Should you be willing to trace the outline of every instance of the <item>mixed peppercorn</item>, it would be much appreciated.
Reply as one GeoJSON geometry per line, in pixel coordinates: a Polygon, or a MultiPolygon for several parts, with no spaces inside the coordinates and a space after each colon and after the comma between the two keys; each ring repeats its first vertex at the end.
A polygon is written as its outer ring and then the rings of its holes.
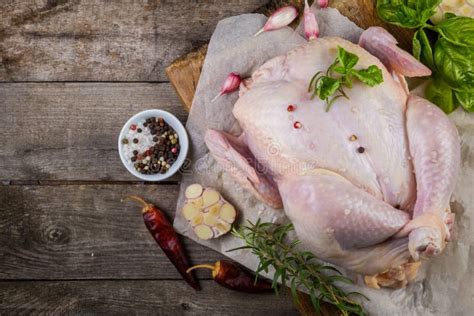
{"type": "Polygon", "coordinates": [[[143,122],[141,127],[135,123],[130,126],[130,130],[134,132],[128,134],[126,138],[122,139],[122,144],[126,146],[131,142],[144,150],[140,151],[136,149],[134,150],[130,160],[136,170],[143,174],[151,174],[166,173],[177,159],[180,151],[179,137],[175,130],[161,117],[150,117],[143,122]],[[144,148],[139,146],[140,140],[139,134],[145,133],[144,128],[152,141],[145,142],[152,145],[144,148]]]}

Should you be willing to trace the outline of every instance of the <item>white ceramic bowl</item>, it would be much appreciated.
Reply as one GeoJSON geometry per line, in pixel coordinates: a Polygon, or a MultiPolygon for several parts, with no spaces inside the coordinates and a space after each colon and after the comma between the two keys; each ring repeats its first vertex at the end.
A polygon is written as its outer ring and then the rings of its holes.
{"type": "Polygon", "coordinates": [[[118,150],[122,162],[128,171],[136,177],[146,181],[161,181],[170,177],[176,173],[183,164],[187,155],[189,147],[189,139],[183,124],[173,115],[169,112],[157,109],[150,109],[137,113],[128,120],[121,130],[118,140],[118,150]],[[180,147],[179,155],[174,163],[166,173],[162,174],[156,174],[148,175],[140,173],[136,170],[131,162],[126,159],[123,148],[122,139],[126,136],[131,124],[144,122],[148,117],[162,117],[175,131],[178,135],[180,147]]]}

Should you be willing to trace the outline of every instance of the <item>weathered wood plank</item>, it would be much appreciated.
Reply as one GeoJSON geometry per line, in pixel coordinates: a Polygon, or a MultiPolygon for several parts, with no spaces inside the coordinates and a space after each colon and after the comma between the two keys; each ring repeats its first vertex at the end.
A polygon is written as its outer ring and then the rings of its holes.
{"type": "MultiPolygon", "coordinates": [[[[44,83],[34,84],[18,83],[12,84],[2,83],[0,87],[0,167],[0,180],[105,180],[136,180],[123,166],[117,153],[117,139],[123,124],[134,114],[142,110],[152,108],[161,108],[174,114],[182,121],[186,121],[187,115],[170,83],[119,83],[115,84],[103,83],[44,83]]],[[[178,174],[174,179],[179,179],[178,174]]]]}
{"type": "Polygon", "coordinates": [[[277,296],[273,294],[249,294],[232,291],[221,287],[211,280],[201,282],[203,289],[200,293],[193,290],[182,282],[174,281],[135,281],[102,281],[22,282],[0,282],[0,314],[82,314],[131,315],[142,314],[165,315],[289,315],[298,315],[289,296],[284,294],[277,296]]]}
{"type": "MultiPolygon", "coordinates": [[[[121,203],[120,199],[129,194],[140,195],[165,211],[172,220],[179,188],[178,185],[101,185],[0,186],[0,279],[5,280],[25,279],[30,280],[87,279],[181,279],[178,273],[159,248],[144,226],[140,211],[141,207],[132,202],[121,203]]],[[[184,243],[194,264],[212,262],[222,257],[220,254],[186,239],[184,243]]],[[[199,277],[210,278],[209,271],[201,271],[199,277]]]]}
{"type": "Polygon", "coordinates": [[[171,61],[208,41],[218,21],[225,17],[253,11],[267,2],[266,0],[191,1],[129,0],[112,1],[100,0],[71,1],[67,0],[14,0],[0,2],[0,81],[147,81],[166,80],[164,69],[171,61]]]}

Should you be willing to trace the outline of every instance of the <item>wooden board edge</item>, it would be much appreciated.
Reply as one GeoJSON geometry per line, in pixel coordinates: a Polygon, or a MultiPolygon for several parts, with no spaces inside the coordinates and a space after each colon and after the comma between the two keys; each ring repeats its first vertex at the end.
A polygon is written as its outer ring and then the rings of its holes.
{"type": "Polygon", "coordinates": [[[190,110],[193,98],[199,79],[206,54],[208,45],[206,44],[197,49],[173,61],[165,70],[168,77],[172,85],[183,104],[185,109],[189,112],[190,110]],[[186,85],[181,83],[186,82],[186,85]]]}

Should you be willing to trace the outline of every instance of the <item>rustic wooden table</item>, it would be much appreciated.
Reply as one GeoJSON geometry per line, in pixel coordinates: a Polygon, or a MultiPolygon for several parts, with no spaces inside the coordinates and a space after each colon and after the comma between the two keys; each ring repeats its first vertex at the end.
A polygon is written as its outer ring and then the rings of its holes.
{"type": "MultiPolygon", "coordinates": [[[[173,113],[185,123],[187,115],[163,70],[175,58],[208,41],[217,21],[224,17],[252,11],[264,4],[265,0],[190,1],[23,0],[0,1],[0,298],[0,314],[51,313],[55,314],[74,313],[140,314],[285,315],[297,313],[289,296],[251,295],[232,292],[216,285],[205,270],[198,273],[203,289],[198,293],[186,285],[146,231],[137,207],[120,203],[120,198],[128,194],[139,194],[173,215],[178,191],[179,175],[164,183],[144,183],[130,176],[119,160],[116,146],[118,133],[126,120],[135,113],[147,108],[161,108],[173,113]]],[[[194,263],[215,261],[223,256],[188,240],[184,241],[194,263]]]]}

